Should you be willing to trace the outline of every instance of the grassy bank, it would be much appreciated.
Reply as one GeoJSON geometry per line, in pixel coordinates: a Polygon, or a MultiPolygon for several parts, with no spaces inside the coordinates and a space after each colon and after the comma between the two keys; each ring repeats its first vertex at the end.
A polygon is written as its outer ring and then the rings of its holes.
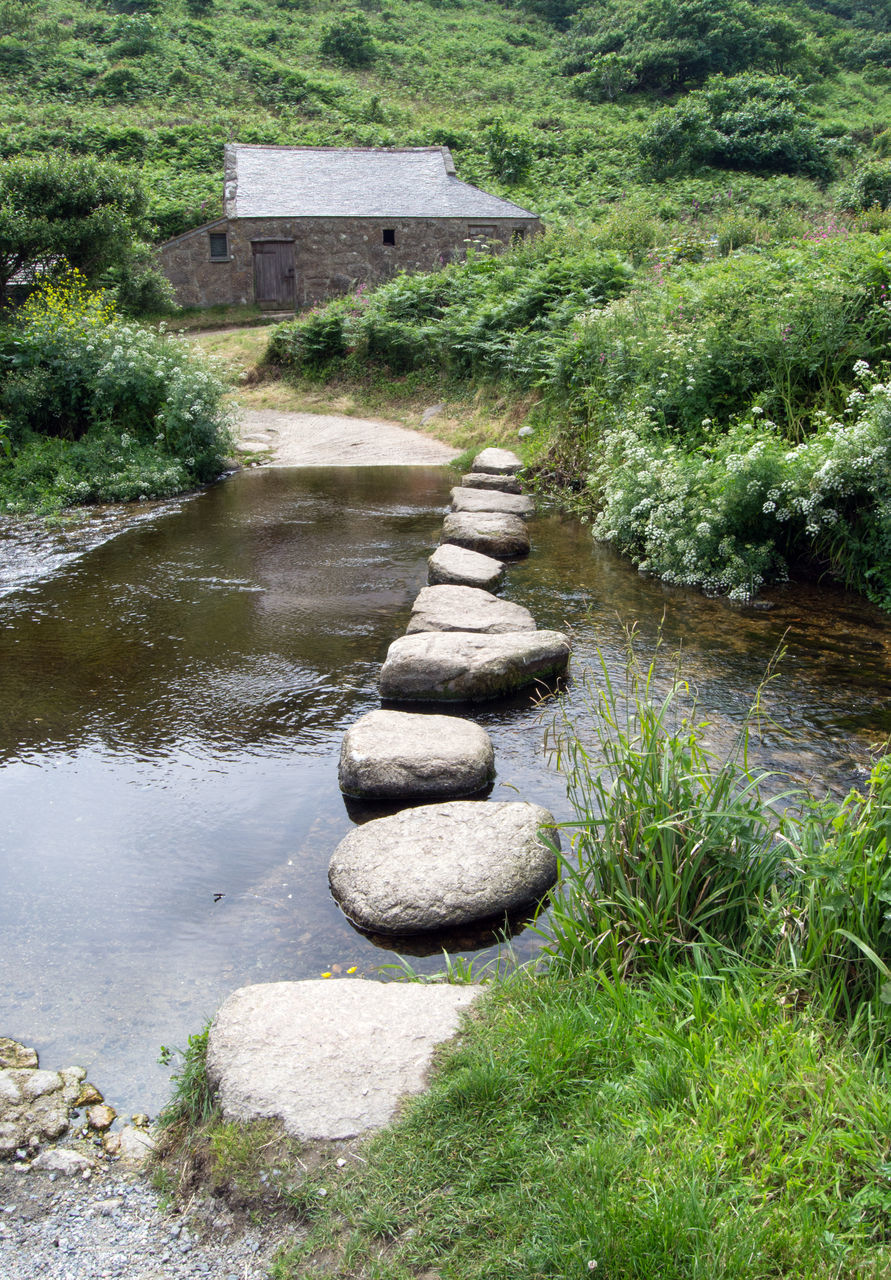
{"type": "Polygon", "coordinates": [[[889,428],[891,404],[885,365],[891,331],[889,214],[875,211],[814,221],[795,212],[784,223],[707,212],[688,225],[683,240],[665,242],[654,223],[628,221],[623,252],[614,247],[619,226],[602,233],[553,232],[500,258],[480,256],[425,277],[401,277],[374,291],[338,300],[274,331],[269,359],[305,381],[387,382],[448,398],[479,387],[523,406],[536,434],[525,449],[534,474],[593,526],[595,536],[611,542],[646,570],[673,581],[745,599],[792,572],[827,573],[889,608],[889,428]]]}
{"type": "Polygon", "coordinates": [[[614,685],[603,670],[590,678],[588,711],[595,730],[583,739],[558,710],[549,741],[560,757],[575,812],[560,884],[540,925],[544,950],[539,963],[496,978],[457,1041],[445,1050],[429,1092],[407,1105],[398,1122],[337,1163],[339,1152],[302,1151],[265,1132],[264,1142],[208,1114],[199,1054],[193,1055],[175,1117],[193,1154],[197,1140],[218,1189],[253,1187],[257,1205],[299,1217],[301,1230],[276,1267],[279,1280],[331,1277],[560,1280],[593,1273],[619,1280],[885,1276],[891,1266],[891,1094],[887,1079],[891,934],[885,914],[890,882],[891,770],[882,756],[864,787],[838,802],[794,793],[768,804],[746,761],[758,709],[730,755],[715,760],[706,749],[708,729],[680,673],[638,664],[630,652],[626,681],[614,685]],[[258,1151],[269,1142],[272,1166],[258,1151]]]}
{"type": "Polygon", "coordinates": [[[569,978],[518,976],[490,991],[484,1011],[457,1049],[451,1050],[430,1092],[395,1126],[363,1147],[364,1164],[345,1173],[324,1169],[311,1188],[328,1192],[310,1219],[309,1237],[280,1262],[278,1277],[367,1276],[405,1280],[420,1274],[458,1280],[596,1276],[672,1280],[795,1276],[844,1277],[887,1275],[888,1153],[891,1100],[882,1072],[814,1008],[794,1009],[794,985],[753,970],[728,975],[683,974],[636,988],[583,973],[569,978]]]}

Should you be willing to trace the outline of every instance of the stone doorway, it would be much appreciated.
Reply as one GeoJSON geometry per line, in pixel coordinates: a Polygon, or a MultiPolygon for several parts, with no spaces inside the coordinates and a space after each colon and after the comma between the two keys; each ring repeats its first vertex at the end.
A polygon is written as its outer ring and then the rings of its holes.
{"type": "Polygon", "coordinates": [[[294,241],[270,241],[252,242],[255,301],[260,307],[274,309],[292,309],[295,305],[295,290],[296,278],[294,241]]]}

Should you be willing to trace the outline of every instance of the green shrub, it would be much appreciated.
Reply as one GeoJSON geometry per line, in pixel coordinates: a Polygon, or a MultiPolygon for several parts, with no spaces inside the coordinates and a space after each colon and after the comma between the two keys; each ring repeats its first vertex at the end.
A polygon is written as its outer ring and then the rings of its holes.
{"type": "Polygon", "coordinates": [[[346,356],[356,366],[364,360],[400,373],[424,369],[463,379],[474,376],[501,377],[522,386],[534,385],[549,374],[564,336],[578,312],[619,296],[630,284],[632,269],[616,254],[602,251],[582,237],[554,235],[519,245],[501,255],[471,254],[467,261],[427,275],[401,275],[368,295],[362,289],[353,298],[334,302],[309,317],[286,323],[274,332],[269,358],[295,370],[313,372],[324,362],[346,356]]]}
{"type": "Polygon", "coordinates": [[[528,174],[532,158],[532,145],[531,138],[527,131],[507,128],[501,120],[497,120],[486,132],[485,139],[487,155],[493,172],[498,178],[509,185],[521,182],[528,174]]]}
{"type": "Polygon", "coordinates": [[[142,228],[146,198],[141,183],[118,165],[56,151],[42,157],[25,156],[0,163],[0,287],[4,287],[13,275],[25,268],[39,267],[45,271],[48,265],[62,260],[93,278],[103,271],[127,261],[132,252],[134,238],[142,228]]]}
{"type": "Polygon", "coordinates": [[[787,439],[796,441],[809,430],[814,411],[843,413],[855,361],[880,362],[891,332],[891,314],[886,304],[891,281],[888,235],[831,234],[833,229],[818,228],[810,241],[674,270],[657,261],[650,280],[642,279],[630,297],[579,317],[562,351],[556,380],[566,393],[584,402],[592,421],[613,420],[642,410],[657,426],[698,445],[713,423],[722,429],[756,403],[787,439]]]}
{"type": "Polygon", "coordinates": [[[332,20],[324,29],[319,47],[322,55],[350,67],[367,67],[373,62],[375,55],[375,46],[365,14],[358,12],[348,13],[332,20]]]}
{"type": "Polygon", "coordinates": [[[346,354],[345,321],[342,305],[331,304],[325,310],[314,310],[300,319],[277,327],[273,332],[267,356],[273,362],[291,365],[307,371],[317,371],[346,354]]]}
{"type": "Polygon", "coordinates": [[[657,174],[688,172],[705,165],[758,172],[800,173],[823,182],[833,174],[833,149],[808,120],[804,95],[795,82],[784,77],[750,73],[731,77],[715,76],[704,89],[689,94],[676,106],[664,108],[655,115],[639,140],[640,154],[657,174]]]}
{"type": "Polygon", "coordinates": [[[867,211],[875,206],[883,210],[891,208],[891,160],[881,160],[860,165],[849,180],[843,184],[836,198],[837,205],[840,209],[851,212],[867,211]]]}
{"type": "Polygon", "coordinates": [[[3,336],[0,414],[6,421],[11,453],[0,465],[0,490],[7,509],[21,510],[31,506],[63,506],[78,502],[167,495],[208,481],[219,475],[229,443],[228,421],[222,406],[225,385],[180,341],[118,319],[106,298],[87,292],[82,278],[73,275],[56,285],[47,285],[26,304],[3,336]]]}
{"type": "Polygon", "coordinates": [[[753,68],[766,71],[787,70],[807,64],[803,26],[775,11],[741,0],[609,0],[600,5],[582,7],[573,17],[562,45],[560,67],[565,75],[579,76],[584,85],[581,95],[597,101],[627,90],[655,90],[666,92],[702,85],[712,74],[733,74],[753,68]]]}

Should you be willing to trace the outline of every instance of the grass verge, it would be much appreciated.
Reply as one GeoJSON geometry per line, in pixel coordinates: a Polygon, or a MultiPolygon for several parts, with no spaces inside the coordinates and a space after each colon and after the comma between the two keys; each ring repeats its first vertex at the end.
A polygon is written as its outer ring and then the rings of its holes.
{"type": "Polygon", "coordinates": [[[679,974],[641,987],[606,983],[594,972],[567,978],[520,973],[493,986],[482,1017],[445,1062],[431,1092],[414,1103],[399,1124],[375,1137],[362,1151],[368,1163],[324,1181],[325,1199],[306,1197],[314,1207],[308,1235],[280,1260],[279,1280],[363,1276],[401,1280],[420,1275],[451,1280],[600,1276],[675,1280],[795,1276],[850,1277],[887,1275],[891,1257],[885,1240],[891,1199],[891,1098],[881,1074],[814,1005],[796,1006],[789,983],[751,967],[724,974],[679,974]]]}

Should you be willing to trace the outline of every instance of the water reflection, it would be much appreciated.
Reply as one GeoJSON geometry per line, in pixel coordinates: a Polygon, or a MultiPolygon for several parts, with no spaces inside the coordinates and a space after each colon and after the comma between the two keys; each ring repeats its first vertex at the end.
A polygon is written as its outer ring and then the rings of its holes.
{"type": "MultiPolygon", "coordinates": [[[[435,540],[451,477],[438,469],[249,471],[194,498],[141,514],[134,526],[52,567],[50,574],[0,601],[0,1021],[0,1032],[37,1044],[50,1064],[83,1061],[117,1104],[153,1110],[165,1094],[167,1072],[153,1065],[160,1044],[182,1044],[233,988],[246,982],[315,976],[337,964],[367,973],[390,955],[349,926],[329,898],[325,868],[333,848],[355,820],[336,788],[336,765],[343,729],[378,703],[375,678],[388,643],[403,630],[435,540]]],[[[533,522],[534,554],[511,568],[505,594],[530,608],[541,626],[572,627],[576,638],[568,705],[585,725],[580,673],[601,648],[614,674],[622,669],[626,626],[636,625],[640,653],[680,646],[705,708],[716,713],[715,741],[729,741],[775,648],[784,638],[789,650],[765,698],[777,726],[766,733],[760,759],[822,785],[848,786],[868,762],[869,747],[888,730],[891,629],[886,619],[851,597],[797,588],[773,592],[770,609],[740,609],[642,578],[618,557],[593,546],[585,527],[548,514],[533,522]]],[[[568,818],[562,783],[543,758],[541,709],[526,695],[470,712],[494,735],[498,773],[491,799],[530,798],[568,818]]],[[[482,940],[464,931],[451,945],[473,952],[482,940]]],[[[534,951],[528,930],[515,940],[521,957],[534,951]]],[[[422,970],[439,967],[434,957],[415,961],[422,970]]],[[[14,550],[7,555],[10,579],[17,574],[14,550]]]]}

